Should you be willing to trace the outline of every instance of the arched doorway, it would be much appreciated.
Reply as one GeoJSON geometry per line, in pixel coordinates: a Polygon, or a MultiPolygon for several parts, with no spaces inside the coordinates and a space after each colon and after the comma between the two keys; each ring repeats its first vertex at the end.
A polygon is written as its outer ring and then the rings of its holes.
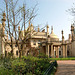
{"type": "Polygon", "coordinates": [[[27,57],[29,55],[29,51],[27,51],[27,57]]]}
{"type": "Polygon", "coordinates": [[[67,50],[67,56],[69,56],[69,50],[67,50]]]}

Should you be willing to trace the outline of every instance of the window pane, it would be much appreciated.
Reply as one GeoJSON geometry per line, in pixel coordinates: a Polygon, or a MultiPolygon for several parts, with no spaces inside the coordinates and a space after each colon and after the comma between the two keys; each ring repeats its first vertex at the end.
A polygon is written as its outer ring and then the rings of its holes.
{"type": "Polygon", "coordinates": [[[61,51],[59,51],[59,55],[61,55],[61,51]]]}
{"type": "Polygon", "coordinates": [[[18,51],[16,51],[16,55],[18,56],[18,51]]]}

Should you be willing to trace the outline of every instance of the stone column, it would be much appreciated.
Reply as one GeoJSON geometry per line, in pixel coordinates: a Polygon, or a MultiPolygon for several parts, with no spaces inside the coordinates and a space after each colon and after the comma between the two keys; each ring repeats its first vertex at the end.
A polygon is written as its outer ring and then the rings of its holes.
{"type": "Polygon", "coordinates": [[[67,45],[62,45],[63,53],[63,57],[67,57],[67,45]]]}
{"type": "Polygon", "coordinates": [[[49,56],[49,44],[48,46],[48,58],[49,56]]]}
{"type": "Polygon", "coordinates": [[[56,50],[54,46],[54,57],[56,57],[55,52],[56,50]]]}
{"type": "Polygon", "coordinates": [[[8,40],[8,30],[7,32],[7,42],[8,40]]]}
{"type": "Polygon", "coordinates": [[[66,47],[65,43],[63,33],[63,29],[62,32],[62,47],[63,57],[66,57],[66,50],[65,52],[66,48],[65,45],[66,47]]]}
{"type": "Polygon", "coordinates": [[[63,57],[66,57],[66,54],[65,51],[66,53],[65,49],[65,45],[62,45],[63,55],[63,57]]]}
{"type": "Polygon", "coordinates": [[[2,21],[2,37],[4,37],[5,33],[5,27],[6,15],[4,11],[2,21]]]}
{"type": "Polygon", "coordinates": [[[47,54],[49,58],[49,45],[47,43],[46,48],[46,56],[47,54]]]}
{"type": "Polygon", "coordinates": [[[2,53],[2,39],[0,35],[0,56],[2,53]]]}
{"type": "Polygon", "coordinates": [[[65,46],[66,48],[65,49],[66,55],[65,55],[67,58],[67,45],[65,46]]]}
{"type": "Polygon", "coordinates": [[[2,32],[1,37],[1,55],[2,53],[5,57],[5,44],[4,43],[5,39],[4,41],[5,31],[5,27],[6,15],[4,11],[2,21],[2,30],[1,34],[2,32]]]}
{"type": "Polygon", "coordinates": [[[59,57],[59,49],[60,47],[58,45],[58,59],[59,57]]]}
{"type": "Polygon", "coordinates": [[[49,34],[49,26],[47,24],[47,37],[49,34]]]}
{"type": "Polygon", "coordinates": [[[21,37],[20,26],[18,26],[18,31],[19,39],[20,41],[21,37]]]}
{"type": "Polygon", "coordinates": [[[73,40],[74,35],[74,28],[73,24],[74,26],[74,22],[71,26],[71,30],[72,42],[74,39],[73,40]]]}
{"type": "Polygon", "coordinates": [[[58,47],[55,47],[56,55],[56,59],[58,56],[58,47]]]}
{"type": "Polygon", "coordinates": [[[51,57],[54,57],[54,54],[53,45],[51,45],[51,57]]]}

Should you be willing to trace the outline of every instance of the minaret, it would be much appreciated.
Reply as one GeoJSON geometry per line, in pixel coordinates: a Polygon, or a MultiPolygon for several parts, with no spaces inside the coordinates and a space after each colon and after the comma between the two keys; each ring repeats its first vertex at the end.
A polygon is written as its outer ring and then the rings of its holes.
{"type": "Polygon", "coordinates": [[[71,34],[69,34],[69,42],[71,42],[71,34]]]}
{"type": "Polygon", "coordinates": [[[5,25],[6,17],[5,19],[6,15],[4,11],[3,15],[2,24],[2,36],[6,35],[5,34],[5,25]]]}
{"type": "Polygon", "coordinates": [[[8,40],[8,30],[7,32],[7,42],[8,40]]]}
{"type": "Polygon", "coordinates": [[[48,34],[47,39],[46,50],[46,56],[47,54],[49,58],[50,55],[49,48],[50,39],[50,36],[48,34]]]}
{"type": "Polygon", "coordinates": [[[33,26],[32,22],[31,25],[32,26],[33,26]]]}
{"type": "Polygon", "coordinates": [[[30,26],[30,20],[29,22],[29,28],[30,26]]]}
{"type": "Polygon", "coordinates": [[[31,22],[30,30],[32,36],[32,33],[34,30],[33,24],[31,22]]]}
{"type": "Polygon", "coordinates": [[[62,29],[62,53],[63,57],[67,57],[67,44],[64,40],[63,31],[62,29]]]}
{"type": "Polygon", "coordinates": [[[62,45],[64,42],[63,30],[61,31],[62,35],[62,45]]]}
{"type": "Polygon", "coordinates": [[[38,25],[38,27],[38,33],[40,30],[38,25]]]}
{"type": "Polygon", "coordinates": [[[47,24],[47,37],[49,34],[49,26],[47,24]]]}
{"type": "Polygon", "coordinates": [[[50,40],[49,31],[49,26],[47,24],[47,39],[46,50],[46,56],[47,54],[49,58],[49,52],[50,54],[49,49],[49,44],[50,40]]]}
{"type": "Polygon", "coordinates": [[[18,32],[19,36],[18,36],[20,40],[21,31],[20,33],[20,26],[18,26],[18,32]]]}
{"type": "Polygon", "coordinates": [[[71,23],[71,32],[72,40],[73,42],[74,32],[74,27],[71,23]]]}
{"type": "Polygon", "coordinates": [[[0,42],[1,40],[0,45],[0,56],[2,53],[4,57],[5,55],[5,45],[4,41],[5,31],[5,25],[6,17],[5,19],[6,15],[4,11],[2,21],[2,32],[0,33],[2,33],[0,37],[0,42]]]}
{"type": "Polygon", "coordinates": [[[47,39],[48,43],[50,43],[50,36],[49,34],[47,39]]]}
{"type": "Polygon", "coordinates": [[[51,26],[51,33],[53,33],[53,26],[51,26]]]}
{"type": "Polygon", "coordinates": [[[33,25],[32,22],[30,27],[32,28],[30,29],[32,32],[33,28],[33,25]]]}

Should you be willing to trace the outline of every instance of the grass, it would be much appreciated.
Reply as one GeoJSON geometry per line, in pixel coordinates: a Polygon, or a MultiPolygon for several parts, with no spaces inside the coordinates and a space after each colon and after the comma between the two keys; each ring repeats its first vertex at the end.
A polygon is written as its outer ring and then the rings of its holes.
{"type": "Polygon", "coordinates": [[[68,57],[66,58],[48,58],[51,60],[75,60],[75,57],[68,57]]]}

